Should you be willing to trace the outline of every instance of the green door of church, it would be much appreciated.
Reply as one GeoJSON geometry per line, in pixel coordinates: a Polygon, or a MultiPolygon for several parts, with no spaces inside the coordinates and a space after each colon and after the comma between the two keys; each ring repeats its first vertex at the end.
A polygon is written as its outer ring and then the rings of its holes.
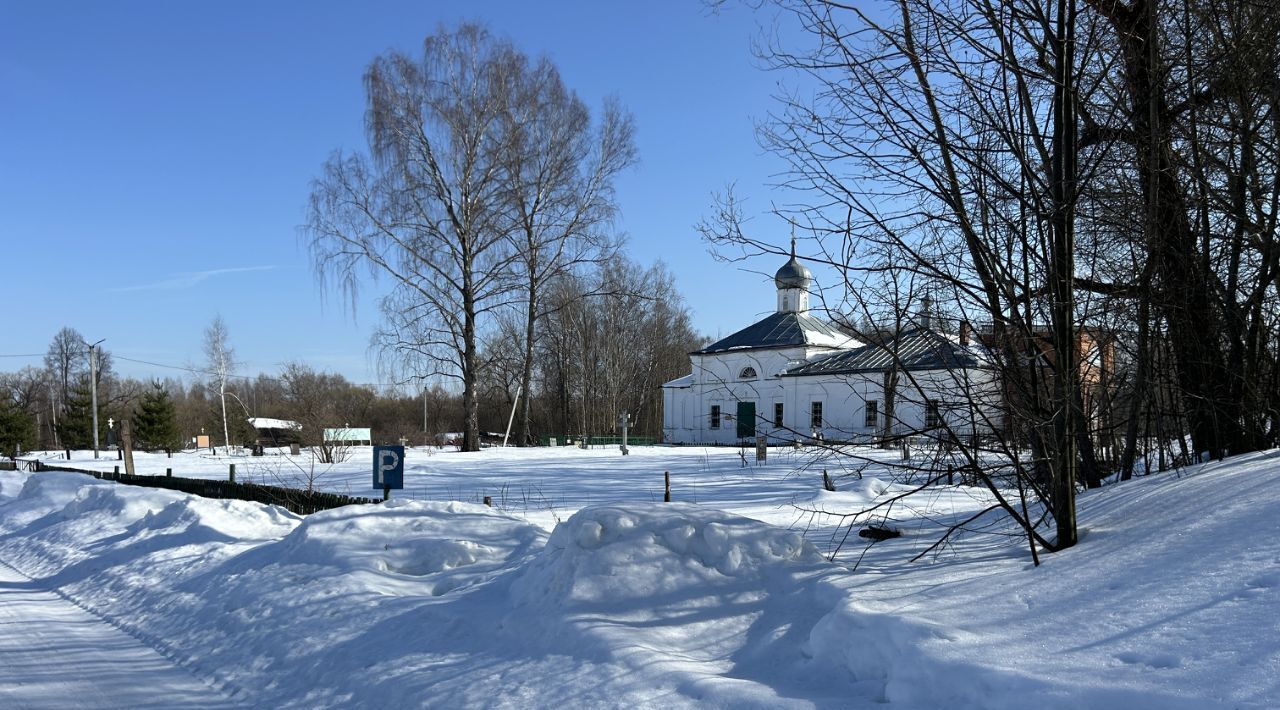
{"type": "Polygon", "coordinates": [[[738,438],[745,438],[754,437],[756,425],[755,402],[737,402],[736,430],[738,438]]]}

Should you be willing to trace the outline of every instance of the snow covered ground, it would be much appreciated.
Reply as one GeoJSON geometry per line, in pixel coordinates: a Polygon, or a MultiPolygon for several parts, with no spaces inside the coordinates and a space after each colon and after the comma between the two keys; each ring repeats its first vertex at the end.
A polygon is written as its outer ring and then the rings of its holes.
{"type": "MultiPolygon", "coordinates": [[[[805,452],[773,451],[768,465],[743,467],[737,450],[651,448],[622,457],[614,450],[491,450],[477,454],[418,452],[409,458],[405,489],[387,505],[347,507],[301,518],[279,508],[113,484],[71,473],[0,473],[0,599],[8,641],[0,641],[0,704],[6,707],[137,706],[110,659],[143,667],[155,706],[342,707],[901,707],[998,708],[1263,708],[1280,706],[1280,453],[1269,452],[1127,483],[1081,496],[1082,544],[1032,567],[1024,544],[996,514],[917,563],[906,560],[935,541],[941,528],[989,504],[982,492],[955,486],[891,511],[905,536],[870,547],[854,535],[830,561],[831,543],[844,535],[838,518],[813,511],[845,511],[902,491],[871,465],[831,494],[819,488],[821,462],[805,452]],[[60,677],[41,662],[14,663],[32,653],[52,655],[76,643],[60,677]],[[662,471],[671,471],[674,503],[662,504],[662,471]],[[101,687],[75,680],[103,675],[101,687]]],[[[274,483],[311,479],[324,489],[369,496],[371,454],[363,448],[350,461],[316,473],[278,457],[236,459],[238,476],[274,483]]],[[[139,471],[221,477],[230,458],[138,456],[139,471]]],[[[92,465],[79,453],[70,465],[92,465]]]]}

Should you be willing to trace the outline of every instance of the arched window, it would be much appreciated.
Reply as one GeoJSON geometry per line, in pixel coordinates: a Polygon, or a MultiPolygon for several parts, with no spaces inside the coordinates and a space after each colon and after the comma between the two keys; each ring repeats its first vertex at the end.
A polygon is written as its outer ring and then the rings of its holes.
{"type": "Polygon", "coordinates": [[[747,366],[740,372],[739,377],[741,379],[754,379],[758,376],[756,371],[753,367],[747,366]]]}

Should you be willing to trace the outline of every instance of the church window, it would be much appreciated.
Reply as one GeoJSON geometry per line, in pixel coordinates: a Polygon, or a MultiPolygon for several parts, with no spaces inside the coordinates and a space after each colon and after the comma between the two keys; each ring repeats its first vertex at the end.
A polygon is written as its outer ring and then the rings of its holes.
{"type": "Polygon", "coordinates": [[[938,400],[928,400],[926,403],[924,425],[926,429],[933,429],[942,426],[942,419],[938,400]]]}
{"type": "Polygon", "coordinates": [[[719,429],[721,425],[721,407],[718,405],[712,405],[710,413],[710,429],[719,429]]]}
{"type": "Polygon", "coordinates": [[[873,429],[877,427],[878,423],[878,400],[866,400],[864,426],[873,429]]]}
{"type": "Polygon", "coordinates": [[[820,401],[815,401],[811,403],[811,428],[816,429],[821,429],[823,426],[823,403],[820,401]]]}
{"type": "Polygon", "coordinates": [[[739,375],[739,379],[755,379],[757,376],[757,371],[752,367],[749,366],[742,369],[739,375]]]}
{"type": "Polygon", "coordinates": [[[775,403],[774,412],[774,419],[773,424],[775,428],[783,428],[784,424],[784,403],[775,403]]]}

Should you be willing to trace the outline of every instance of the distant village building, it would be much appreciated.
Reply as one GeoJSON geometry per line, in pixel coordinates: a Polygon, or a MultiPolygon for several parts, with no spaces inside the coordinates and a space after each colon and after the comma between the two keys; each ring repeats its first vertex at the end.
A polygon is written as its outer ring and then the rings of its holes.
{"type": "Polygon", "coordinates": [[[371,428],[353,428],[345,425],[340,428],[324,428],[323,433],[323,442],[327,444],[342,445],[371,445],[372,441],[371,428]]]}
{"type": "Polygon", "coordinates": [[[772,443],[811,439],[866,441],[943,432],[965,436],[1001,427],[1000,386],[987,362],[985,347],[970,339],[967,326],[957,336],[938,331],[926,311],[901,333],[877,334],[866,343],[809,314],[811,272],[795,258],[793,242],[791,258],[776,272],[777,308],[773,314],[690,355],[691,374],[663,384],[663,435],[667,443],[731,444],[763,435],[772,443]]]}
{"type": "Polygon", "coordinates": [[[300,439],[301,425],[294,421],[261,417],[251,417],[246,420],[256,431],[256,444],[264,446],[281,446],[298,443],[300,439]]]}

